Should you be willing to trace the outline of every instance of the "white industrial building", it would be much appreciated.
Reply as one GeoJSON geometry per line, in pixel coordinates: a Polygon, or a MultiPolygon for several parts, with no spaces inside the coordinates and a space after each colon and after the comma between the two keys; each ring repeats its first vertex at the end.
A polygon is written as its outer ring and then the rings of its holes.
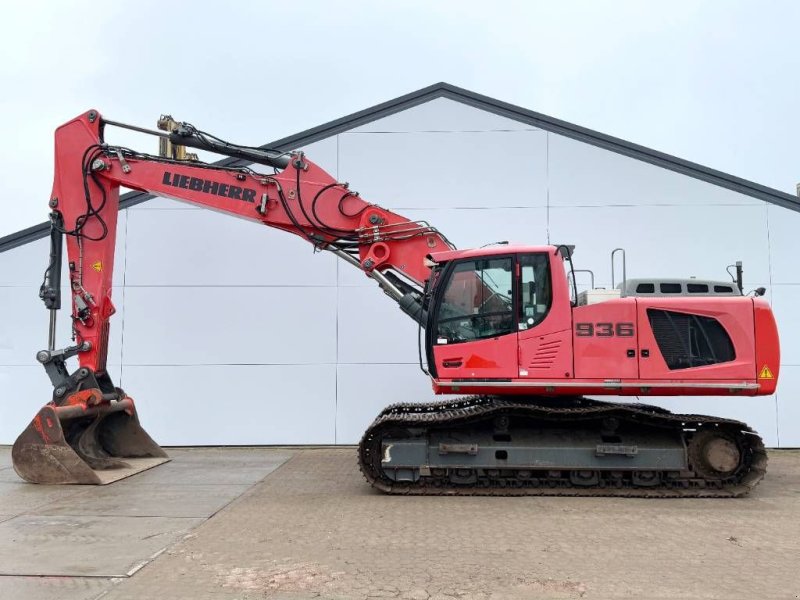
{"type": "MultiPolygon", "coordinates": [[[[800,304],[800,200],[792,195],[446,84],[439,84],[267,145],[283,149],[298,148],[365,198],[411,218],[428,220],[461,248],[503,240],[576,244],[575,268],[594,271],[597,287],[611,287],[611,250],[626,248],[628,277],[661,276],[727,279],[726,265],[743,260],[746,291],[763,285],[774,308],[783,342],[779,390],[773,397],[647,398],[674,411],[712,414],[744,420],[760,432],[768,446],[800,447],[800,318],[796,309],[800,304]]],[[[123,196],[118,232],[111,348],[108,360],[112,376],[137,402],[142,423],[161,445],[353,444],[382,406],[399,401],[425,401],[435,399],[418,365],[417,326],[363,274],[328,253],[314,253],[307,242],[289,234],[169,200],[131,193],[123,196]]],[[[33,357],[47,342],[47,314],[37,295],[48,253],[47,229],[43,224],[0,239],[0,444],[10,444],[53,393],[48,379],[33,357]]],[[[68,310],[61,311],[59,343],[69,343],[68,310]]],[[[578,280],[586,287],[589,275],[581,273],[578,280]]]]}

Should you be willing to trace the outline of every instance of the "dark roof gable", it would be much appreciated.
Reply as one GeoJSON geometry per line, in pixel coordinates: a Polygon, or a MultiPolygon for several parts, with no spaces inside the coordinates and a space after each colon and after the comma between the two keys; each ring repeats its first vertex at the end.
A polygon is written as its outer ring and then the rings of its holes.
{"type": "MultiPolygon", "coordinates": [[[[288,150],[303,146],[405,110],[438,98],[446,98],[501,116],[602,148],[667,169],[783,207],[800,212],[800,199],[790,194],[652,149],[601,133],[452,85],[441,82],[310,129],[266,144],[264,148],[288,150]]],[[[4,251],[46,236],[50,226],[46,222],[0,238],[0,252],[4,251]]],[[[154,197],[143,192],[129,192],[120,197],[120,208],[127,208],[154,197]]],[[[243,160],[226,158],[214,164],[229,166],[245,165],[243,160]]]]}

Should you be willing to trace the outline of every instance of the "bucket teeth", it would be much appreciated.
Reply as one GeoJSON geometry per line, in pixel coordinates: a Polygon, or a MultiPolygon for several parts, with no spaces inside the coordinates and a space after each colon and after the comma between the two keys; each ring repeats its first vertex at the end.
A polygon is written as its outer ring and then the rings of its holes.
{"type": "Polygon", "coordinates": [[[128,396],[118,400],[92,405],[69,403],[58,407],[51,403],[43,407],[17,439],[12,449],[12,461],[17,474],[28,482],[50,484],[103,484],[125,477],[167,461],[167,455],[141,427],[132,400],[128,396]]]}

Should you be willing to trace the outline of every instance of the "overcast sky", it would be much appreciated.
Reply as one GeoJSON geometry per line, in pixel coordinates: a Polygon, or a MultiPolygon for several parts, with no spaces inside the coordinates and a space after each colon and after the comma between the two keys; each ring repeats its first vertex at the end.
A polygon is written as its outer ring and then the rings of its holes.
{"type": "MultiPolygon", "coordinates": [[[[229,140],[254,145],[277,139],[440,81],[444,81],[738,175],[794,194],[800,173],[800,2],[791,1],[531,2],[339,2],[304,0],[300,2],[138,1],[132,2],[3,2],[0,15],[2,138],[0,157],[0,237],[45,220],[52,181],[52,132],[57,126],[93,106],[110,118],[152,127],[159,114],[167,112],[229,140]]],[[[153,140],[136,140],[138,149],[155,151],[153,140]]]]}

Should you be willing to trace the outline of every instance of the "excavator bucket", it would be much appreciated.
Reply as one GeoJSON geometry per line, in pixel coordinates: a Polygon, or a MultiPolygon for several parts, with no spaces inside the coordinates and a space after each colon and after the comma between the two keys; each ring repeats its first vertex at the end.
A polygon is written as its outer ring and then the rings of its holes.
{"type": "Polygon", "coordinates": [[[100,395],[95,389],[74,403],[60,406],[51,402],[43,407],[11,447],[13,466],[18,475],[29,482],[47,484],[82,484],[105,485],[169,461],[167,454],[145,431],[140,425],[132,399],[126,396],[118,400],[100,401],[100,395]]]}

